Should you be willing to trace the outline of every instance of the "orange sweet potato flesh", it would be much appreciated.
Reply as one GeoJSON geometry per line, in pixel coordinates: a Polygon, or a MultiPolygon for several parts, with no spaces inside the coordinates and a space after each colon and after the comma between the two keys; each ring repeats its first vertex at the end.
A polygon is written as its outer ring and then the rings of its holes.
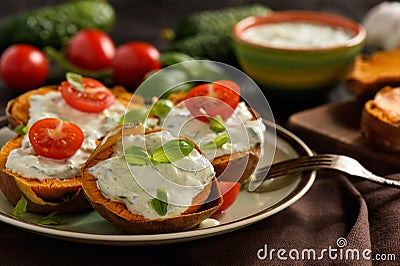
{"type": "MultiPolygon", "coordinates": [[[[153,220],[146,219],[141,215],[130,212],[127,208],[125,204],[111,200],[105,197],[98,188],[97,183],[97,179],[89,173],[88,169],[99,162],[108,158],[113,155],[113,145],[121,138],[122,134],[145,134],[144,130],[142,126],[135,126],[127,129],[127,124],[124,129],[120,126],[106,138],[102,142],[88,160],[83,168],[82,177],[83,181],[82,185],[87,197],[95,210],[99,212],[103,217],[116,225],[120,229],[130,233],[135,233],[145,234],[174,232],[187,230],[195,226],[218,210],[222,203],[222,198],[219,191],[217,183],[215,181],[211,183],[193,199],[192,205],[185,212],[178,216],[153,220]],[[205,204],[208,197],[216,195],[217,199],[205,204]]],[[[147,131],[146,134],[148,134],[155,131],[147,131]]]]}
{"type": "MultiPolygon", "coordinates": [[[[27,199],[28,203],[27,210],[31,212],[42,213],[49,213],[53,212],[64,213],[76,212],[91,209],[91,205],[87,200],[83,191],[81,176],[64,179],[60,179],[56,178],[52,179],[41,180],[34,178],[27,178],[14,173],[5,167],[8,155],[14,149],[19,148],[23,137],[19,136],[11,140],[4,145],[0,153],[0,188],[10,203],[15,205],[23,195],[27,199]]],[[[43,95],[51,91],[56,91],[58,86],[48,86],[27,92],[7,103],[6,112],[11,129],[18,125],[26,125],[29,119],[29,99],[31,95],[36,94],[43,95]]],[[[122,87],[116,87],[111,90],[121,104],[131,107],[144,106],[144,100],[135,96],[134,97],[122,87]]]]}
{"type": "Polygon", "coordinates": [[[393,50],[391,51],[378,51],[371,55],[359,55],[355,60],[353,68],[346,77],[346,84],[351,93],[357,98],[366,101],[364,100],[372,99],[379,90],[386,86],[400,86],[400,50],[393,50]]]}

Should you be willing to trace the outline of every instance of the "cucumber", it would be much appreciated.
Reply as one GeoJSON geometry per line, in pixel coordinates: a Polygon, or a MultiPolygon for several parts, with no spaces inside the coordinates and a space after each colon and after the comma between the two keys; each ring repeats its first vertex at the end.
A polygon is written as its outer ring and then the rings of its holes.
{"type": "Polygon", "coordinates": [[[115,23],[115,11],[112,5],[104,0],[76,0],[67,2],[53,6],[48,6],[8,17],[0,21],[0,50],[2,51],[9,46],[16,43],[24,43],[31,44],[40,48],[47,46],[60,47],[66,44],[73,35],[80,30],[86,28],[96,28],[105,31],[109,31],[115,23]]]}
{"type": "Polygon", "coordinates": [[[229,33],[234,25],[240,20],[253,15],[264,15],[272,10],[268,7],[260,3],[251,4],[231,7],[215,10],[206,10],[193,13],[181,20],[178,24],[175,31],[176,38],[179,39],[199,34],[224,34],[229,33]]]}
{"type": "Polygon", "coordinates": [[[231,36],[225,32],[218,34],[199,34],[187,37],[176,41],[170,44],[167,50],[175,51],[187,54],[198,59],[209,59],[222,62],[229,63],[233,63],[234,57],[233,52],[233,48],[231,44],[231,36]]]}
{"type": "Polygon", "coordinates": [[[231,7],[218,10],[211,10],[201,11],[193,13],[179,21],[174,31],[175,39],[168,45],[167,50],[182,52],[194,57],[205,58],[232,64],[236,64],[236,61],[232,45],[231,33],[232,29],[237,22],[247,17],[255,15],[263,15],[272,12],[270,8],[262,4],[253,4],[231,7]]]}

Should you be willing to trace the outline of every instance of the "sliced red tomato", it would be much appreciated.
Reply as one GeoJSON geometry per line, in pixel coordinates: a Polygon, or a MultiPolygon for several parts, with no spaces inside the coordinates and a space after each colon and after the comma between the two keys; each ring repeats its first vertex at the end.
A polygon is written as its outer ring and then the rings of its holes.
{"type": "Polygon", "coordinates": [[[224,121],[231,116],[238,105],[240,100],[240,88],[235,82],[228,80],[221,80],[210,83],[197,85],[188,92],[185,99],[185,104],[187,108],[194,117],[202,121],[207,122],[209,119],[204,114],[203,109],[208,116],[213,117],[220,115],[224,121]]]}
{"type": "Polygon", "coordinates": [[[72,107],[81,111],[86,112],[95,113],[100,112],[107,108],[114,103],[115,97],[113,93],[108,89],[100,82],[96,80],[91,78],[83,77],[82,82],[84,87],[84,91],[79,91],[76,89],[67,81],[62,82],[59,89],[64,100],[72,107]]]}
{"type": "Polygon", "coordinates": [[[75,124],[55,118],[45,118],[38,121],[31,126],[28,134],[31,145],[38,155],[49,158],[56,159],[63,159],[68,158],[75,154],[80,148],[84,139],[84,135],[81,129],[75,124]]]}
{"type": "Polygon", "coordinates": [[[237,182],[218,181],[221,193],[223,197],[223,203],[216,213],[220,213],[224,211],[230,207],[236,200],[240,192],[240,184],[237,182]]]}

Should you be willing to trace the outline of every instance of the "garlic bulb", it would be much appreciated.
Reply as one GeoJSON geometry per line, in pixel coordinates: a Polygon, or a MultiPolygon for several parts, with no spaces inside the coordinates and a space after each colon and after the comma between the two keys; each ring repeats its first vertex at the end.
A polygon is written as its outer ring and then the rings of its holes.
{"type": "Polygon", "coordinates": [[[368,11],[363,20],[363,24],[367,32],[366,44],[372,47],[379,49],[388,50],[392,50],[400,47],[400,2],[382,2],[368,11]]]}

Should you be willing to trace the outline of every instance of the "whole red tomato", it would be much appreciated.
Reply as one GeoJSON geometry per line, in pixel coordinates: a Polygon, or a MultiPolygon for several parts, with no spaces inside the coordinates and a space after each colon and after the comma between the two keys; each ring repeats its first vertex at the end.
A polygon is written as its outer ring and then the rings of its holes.
{"type": "Polygon", "coordinates": [[[23,44],[15,44],[6,49],[1,56],[0,67],[1,76],[4,83],[10,88],[23,91],[35,88],[45,82],[48,76],[49,70],[49,62],[45,54],[39,49],[31,45],[23,44]]]}
{"type": "Polygon", "coordinates": [[[123,44],[117,48],[116,54],[112,63],[113,76],[114,80],[117,84],[125,86],[129,88],[136,88],[143,81],[146,74],[150,71],[160,69],[162,65],[160,61],[159,62],[160,53],[156,47],[146,42],[139,42],[134,41],[123,44]]]}
{"type": "Polygon", "coordinates": [[[98,70],[111,67],[111,63],[115,55],[116,48],[113,41],[108,34],[100,30],[96,29],[85,29],[80,31],[72,37],[67,47],[66,53],[68,60],[77,66],[90,70],[98,70]]]}

